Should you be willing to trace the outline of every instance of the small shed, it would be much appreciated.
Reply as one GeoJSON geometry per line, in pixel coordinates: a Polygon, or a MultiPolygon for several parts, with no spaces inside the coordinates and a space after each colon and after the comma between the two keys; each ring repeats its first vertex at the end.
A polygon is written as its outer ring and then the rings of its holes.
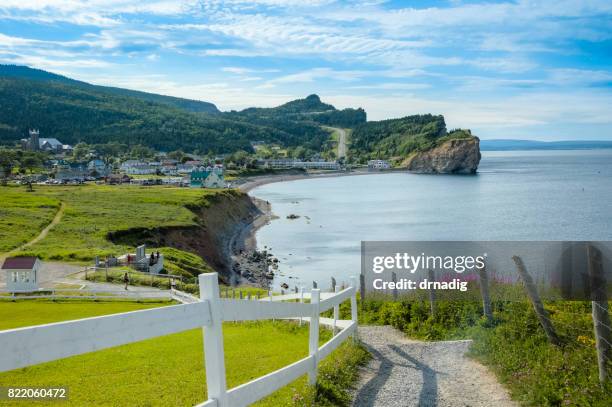
{"type": "Polygon", "coordinates": [[[30,256],[32,257],[10,257],[6,258],[2,266],[2,270],[6,273],[6,279],[7,289],[10,291],[32,291],[38,289],[39,272],[41,268],[42,264],[37,257],[30,256]]]}

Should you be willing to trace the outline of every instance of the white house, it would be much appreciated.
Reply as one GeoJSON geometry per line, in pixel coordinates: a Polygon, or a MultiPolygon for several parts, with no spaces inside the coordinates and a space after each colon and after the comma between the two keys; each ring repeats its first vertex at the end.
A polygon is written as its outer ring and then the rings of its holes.
{"type": "Polygon", "coordinates": [[[10,257],[5,259],[1,269],[6,273],[7,290],[12,291],[32,291],[38,289],[39,272],[41,268],[42,264],[37,257],[10,257]]]}
{"type": "Polygon", "coordinates": [[[127,160],[121,164],[120,169],[127,174],[132,175],[146,175],[155,174],[159,168],[161,170],[161,163],[155,162],[144,162],[137,160],[127,160]]]}
{"type": "Polygon", "coordinates": [[[379,170],[390,169],[391,167],[390,163],[388,161],[382,160],[369,160],[368,163],[368,169],[373,170],[379,170]]]}

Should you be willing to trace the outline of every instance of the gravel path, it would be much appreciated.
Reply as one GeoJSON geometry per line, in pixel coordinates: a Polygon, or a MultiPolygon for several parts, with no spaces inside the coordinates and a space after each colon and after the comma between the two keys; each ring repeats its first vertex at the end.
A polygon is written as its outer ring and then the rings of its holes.
{"type": "Polygon", "coordinates": [[[354,406],[379,406],[383,407],[410,406],[438,406],[442,407],[457,406],[486,407],[492,406],[501,407],[519,405],[511,400],[507,392],[497,381],[493,374],[483,366],[465,356],[470,343],[468,340],[458,341],[424,342],[407,339],[402,333],[389,326],[359,326],[359,337],[373,355],[373,359],[362,371],[362,375],[354,395],[354,406]]]}

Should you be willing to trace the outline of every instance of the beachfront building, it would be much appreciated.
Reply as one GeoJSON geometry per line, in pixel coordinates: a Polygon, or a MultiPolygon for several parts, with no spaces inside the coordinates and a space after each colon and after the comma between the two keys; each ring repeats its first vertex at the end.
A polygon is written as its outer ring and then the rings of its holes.
{"type": "Polygon", "coordinates": [[[161,170],[161,163],[157,162],[145,162],[138,160],[127,160],[120,165],[120,170],[129,175],[147,175],[156,174],[158,170],[161,170]]]}
{"type": "Polygon", "coordinates": [[[278,169],[315,169],[336,170],[340,169],[340,165],[336,162],[319,160],[315,161],[304,161],[297,159],[268,159],[266,160],[260,160],[257,162],[257,166],[265,168],[278,169]]]}
{"type": "Polygon", "coordinates": [[[2,266],[2,270],[6,273],[6,282],[8,291],[12,292],[19,291],[33,291],[38,289],[39,272],[42,265],[37,257],[30,256],[28,257],[10,257],[6,258],[2,266]]]}
{"type": "Polygon", "coordinates": [[[200,167],[191,172],[190,177],[190,187],[207,188],[221,188],[225,187],[225,183],[223,177],[223,166],[218,165],[214,167],[200,167]]]}
{"type": "Polygon", "coordinates": [[[391,167],[390,163],[388,161],[384,160],[369,160],[368,163],[368,169],[371,170],[381,170],[390,169],[391,167]]]}

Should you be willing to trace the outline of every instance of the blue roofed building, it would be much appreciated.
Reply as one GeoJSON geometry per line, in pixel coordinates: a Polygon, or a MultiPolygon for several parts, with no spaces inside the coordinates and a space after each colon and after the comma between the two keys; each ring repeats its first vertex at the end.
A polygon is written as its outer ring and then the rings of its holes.
{"type": "Polygon", "coordinates": [[[223,166],[217,166],[213,167],[209,166],[207,167],[199,167],[193,170],[190,174],[190,186],[196,188],[221,188],[225,187],[225,183],[223,177],[223,166]]]}

